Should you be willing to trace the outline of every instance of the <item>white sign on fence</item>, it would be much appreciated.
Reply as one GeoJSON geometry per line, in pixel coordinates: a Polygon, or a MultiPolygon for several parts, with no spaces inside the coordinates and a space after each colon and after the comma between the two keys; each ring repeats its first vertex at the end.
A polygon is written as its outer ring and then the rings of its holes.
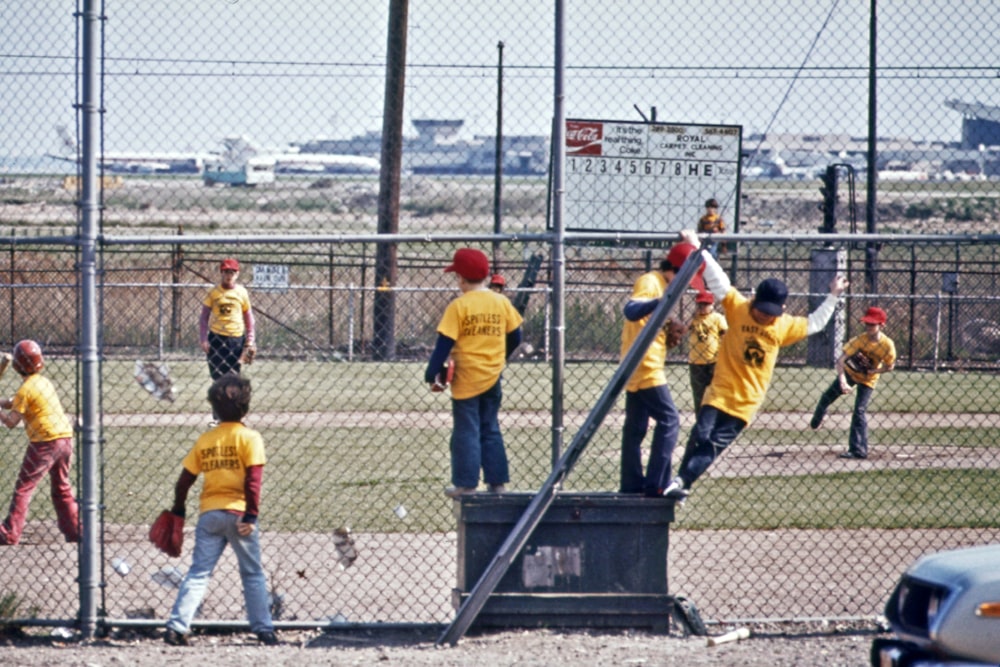
{"type": "Polygon", "coordinates": [[[568,119],[566,123],[566,151],[564,212],[567,229],[586,231],[641,232],[670,232],[696,228],[707,199],[714,198],[720,203],[720,215],[728,222],[727,231],[733,231],[732,221],[738,220],[742,126],[736,126],[568,119]]]}
{"type": "Polygon", "coordinates": [[[286,292],[289,286],[290,268],[288,265],[253,264],[252,287],[254,291],[265,292],[277,292],[281,293],[286,292]]]}

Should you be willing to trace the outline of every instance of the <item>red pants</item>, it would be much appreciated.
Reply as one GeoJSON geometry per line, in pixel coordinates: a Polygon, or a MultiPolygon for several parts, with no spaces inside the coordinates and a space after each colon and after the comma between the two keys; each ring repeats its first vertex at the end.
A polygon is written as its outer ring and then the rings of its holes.
{"type": "Polygon", "coordinates": [[[45,442],[31,442],[26,451],[16,483],[7,518],[0,525],[0,544],[13,545],[19,542],[26,519],[28,507],[38,484],[46,473],[50,474],[52,501],[57,515],[58,526],[68,542],[79,542],[78,506],[69,479],[69,471],[73,448],[71,437],[45,442]]]}

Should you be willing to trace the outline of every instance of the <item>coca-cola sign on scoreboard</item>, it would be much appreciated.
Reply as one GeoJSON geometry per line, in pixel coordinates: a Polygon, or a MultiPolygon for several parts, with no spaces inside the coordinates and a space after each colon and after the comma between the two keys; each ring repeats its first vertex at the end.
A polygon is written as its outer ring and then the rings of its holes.
{"type": "Polygon", "coordinates": [[[567,119],[565,129],[565,183],[564,210],[565,228],[571,230],[670,234],[697,225],[707,199],[719,200],[722,217],[730,222],[730,229],[737,231],[738,221],[740,160],[742,128],[738,126],[567,119]]]}
{"type": "Polygon", "coordinates": [[[567,121],[566,132],[566,149],[567,155],[601,155],[601,143],[603,136],[603,123],[584,121],[567,121]]]}

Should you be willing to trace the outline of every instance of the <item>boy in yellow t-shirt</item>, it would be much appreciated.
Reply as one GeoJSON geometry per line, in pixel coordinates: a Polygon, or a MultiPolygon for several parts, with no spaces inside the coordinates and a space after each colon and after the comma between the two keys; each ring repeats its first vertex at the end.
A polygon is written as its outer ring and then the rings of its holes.
{"type": "Polygon", "coordinates": [[[199,337],[200,345],[206,355],[211,378],[214,380],[229,372],[240,373],[242,362],[251,363],[256,352],[255,331],[255,322],[248,292],[245,287],[237,283],[240,267],[239,262],[233,258],[226,258],[220,264],[221,282],[205,295],[199,322],[199,337]]]}
{"type": "Polygon", "coordinates": [[[663,495],[683,501],[693,484],[749,423],[764,400],[780,350],[824,329],[835,310],[840,295],[848,285],[847,279],[837,275],[831,283],[830,294],[808,317],[792,316],[784,313],[788,287],[778,279],[765,279],[758,286],[752,299],[748,299],[731,286],[728,278],[714,257],[703,255],[705,261],[704,280],[708,288],[721,302],[729,328],[721,343],[718,360],[712,382],[707,389],[694,426],[689,436],[678,474],[665,490],[663,495]]]}
{"type": "Polygon", "coordinates": [[[7,518],[0,525],[0,545],[15,545],[19,542],[25,522],[29,504],[38,484],[47,472],[51,478],[51,497],[57,516],[57,523],[67,542],[80,542],[80,533],[77,502],[69,480],[69,471],[73,449],[73,428],[62,407],[52,383],[40,373],[44,365],[42,350],[36,341],[22,340],[15,345],[12,354],[12,366],[23,378],[22,384],[12,398],[0,400],[0,407],[11,412],[0,412],[0,421],[9,429],[23,422],[29,442],[17,479],[7,518]]]}
{"type": "Polygon", "coordinates": [[[509,481],[509,467],[498,419],[502,395],[500,376],[508,357],[520,345],[522,317],[506,297],[489,289],[486,284],[490,262],[482,250],[462,248],[455,252],[452,262],[444,271],[455,273],[461,295],[448,304],[437,328],[438,336],[425,373],[425,382],[432,385],[450,355],[455,364],[455,374],[451,385],[453,429],[450,441],[452,485],[445,489],[445,494],[452,498],[475,492],[479,482],[480,469],[490,492],[504,492],[509,481]]]}
{"type": "Polygon", "coordinates": [[[896,359],[896,349],[893,341],[882,332],[888,318],[885,311],[875,306],[869,308],[860,320],[865,326],[866,331],[847,342],[835,364],[838,376],[821,396],[810,423],[811,428],[817,429],[823,421],[826,411],[833,402],[842,395],[848,393],[856,386],[857,390],[850,429],[848,450],[840,454],[840,458],[865,459],[868,455],[867,407],[879,379],[882,374],[893,370],[896,359]],[[847,361],[860,353],[866,361],[863,368],[852,369],[847,361]]]}
{"type": "MultiPolygon", "coordinates": [[[[642,493],[648,496],[660,496],[669,479],[672,456],[679,433],[679,416],[669,388],[664,367],[667,355],[667,333],[661,329],[649,346],[625,387],[625,416],[621,439],[620,493],[642,493]],[[648,431],[650,419],[655,423],[645,473],[642,464],[642,444],[648,431]]],[[[670,284],[692,252],[698,249],[693,243],[682,242],[673,246],[656,270],[641,275],[634,284],[631,295],[623,310],[625,318],[621,335],[620,358],[624,358],[644,328],[670,284]]],[[[691,280],[691,286],[700,291],[704,288],[700,274],[691,280]]]]}
{"type": "MultiPolygon", "coordinates": [[[[725,232],[725,223],[719,213],[719,204],[716,199],[710,198],[705,203],[705,214],[699,219],[697,231],[700,234],[721,234],[725,232]]],[[[707,249],[714,258],[718,259],[719,254],[727,254],[727,248],[725,243],[712,243],[707,249]]]]}
{"type": "Polygon", "coordinates": [[[226,546],[230,546],[237,557],[250,630],[266,645],[278,645],[268,601],[268,587],[261,560],[261,550],[257,525],[264,467],[267,463],[262,435],[241,423],[249,410],[252,391],[250,380],[231,373],[214,381],[208,392],[208,399],[221,423],[200,436],[182,462],[182,470],[175,485],[172,513],[183,518],[188,492],[200,474],[204,475],[191,566],[183,580],[166,626],[165,642],[172,645],[187,645],[193,619],[204,597],[213,571],[226,546]]]}
{"type": "Polygon", "coordinates": [[[688,356],[689,374],[695,414],[700,407],[705,390],[711,382],[716,364],[721,338],[726,332],[728,326],[725,317],[714,310],[714,296],[708,292],[699,292],[695,299],[696,311],[689,325],[689,352],[688,356]]]}

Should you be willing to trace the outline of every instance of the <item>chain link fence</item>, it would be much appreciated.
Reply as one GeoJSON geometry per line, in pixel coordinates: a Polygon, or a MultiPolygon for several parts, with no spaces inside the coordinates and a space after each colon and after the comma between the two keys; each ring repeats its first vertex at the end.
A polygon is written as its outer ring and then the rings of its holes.
{"type": "MultiPolygon", "coordinates": [[[[873,296],[854,291],[845,301],[845,337],[859,334],[862,310],[876,301],[890,313],[887,333],[897,342],[898,368],[881,382],[870,405],[872,451],[867,461],[843,461],[852,399],[838,401],[820,430],[805,428],[821,392],[835,376],[829,364],[809,365],[807,342],[786,349],[762,413],[710,472],[672,525],[669,558],[669,587],[695,598],[711,618],[788,618],[877,614],[899,571],[921,552],[994,539],[993,492],[983,477],[998,464],[992,446],[998,426],[993,407],[998,353],[988,332],[1000,331],[993,279],[975,259],[993,254],[993,245],[922,244],[899,250],[918,261],[885,268],[931,288],[873,296]],[[932,270],[930,256],[959,256],[960,296],[932,291],[954,264],[932,270]]],[[[256,388],[248,423],[263,432],[269,453],[261,520],[265,557],[279,620],[287,622],[446,622],[450,617],[458,545],[452,503],[440,493],[449,478],[447,444],[451,423],[447,395],[428,393],[421,380],[439,315],[456,292],[442,271],[456,245],[416,244],[402,246],[396,298],[396,360],[371,360],[371,302],[378,287],[362,285],[374,262],[373,243],[283,244],[275,265],[275,243],[237,249],[246,275],[268,275],[266,285],[249,284],[258,321],[259,359],[245,370],[256,388]],[[333,532],[342,526],[352,533],[357,560],[339,550],[333,532]],[[288,285],[275,285],[273,266],[281,266],[288,285]]],[[[103,611],[113,622],[165,617],[186,564],[154,551],[144,533],[152,517],[170,502],[180,459],[212,419],[206,399],[209,369],[197,345],[197,318],[210,276],[232,246],[184,242],[174,246],[110,245],[102,252],[101,456],[103,611]]],[[[662,250],[579,244],[568,253],[565,414],[567,440],[580,424],[616,369],[623,306],[633,280],[662,250]]],[[[536,286],[526,290],[524,342],[504,374],[504,404],[501,416],[516,490],[537,490],[552,468],[549,264],[546,259],[538,269],[536,286]]],[[[2,550],[5,587],[41,618],[66,619],[74,616],[73,546],[60,544],[47,494],[37,494],[22,546],[2,550]],[[40,599],[37,579],[22,577],[24,566],[66,575],[57,593],[40,599]]],[[[73,410],[75,329],[44,325],[60,313],[71,323],[75,309],[71,269],[17,276],[0,294],[12,309],[0,326],[5,347],[26,334],[38,337],[51,359],[46,369],[73,410]]],[[[789,312],[808,312],[810,266],[802,245],[753,244],[735,284],[749,287],[762,275],[782,275],[792,288],[789,312]]],[[[622,413],[619,404],[595,435],[563,488],[570,491],[614,491],[617,487],[622,413]]],[[[242,605],[235,564],[223,560],[200,619],[240,619],[242,605]]],[[[693,419],[684,345],[671,352],[667,372],[684,427],[677,457],[693,419]]],[[[59,252],[27,243],[7,248],[5,267],[59,264],[59,252]]],[[[536,249],[504,241],[512,299],[536,249]]],[[[0,483],[11,489],[17,467],[9,456],[0,483]]],[[[694,295],[684,297],[677,316],[691,317],[694,295]]],[[[10,433],[10,452],[23,446],[21,433],[10,433]]]]}
{"type": "MultiPolygon", "coordinates": [[[[368,160],[381,160],[386,58],[390,5],[220,2],[101,8],[101,231],[125,243],[103,242],[100,257],[102,615],[116,621],[166,618],[184,563],[155,552],[144,536],[149,522],[169,501],[181,458],[210,420],[207,367],[197,346],[197,310],[223,256],[239,255],[257,314],[261,356],[247,371],[256,386],[249,423],[263,432],[269,455],[262,510],[263,548],[279,622],[445,622],[451,618],[457,544],[452,504],[440,494],[448,476],[449,409],[446,396],[426,392],[421,379],[439,315],[455,292],[440,272],[458,243],[400,243],[396,284],[375,281],[377,242],[351,239],[378,230],[379,180],[368,160]],[[379,360],[373,307],[387,287],[394,296],[393,357],[379,360]],[[134,378],[167,372],[174,400],[156,398],[134,378]],[[349,527],[359,556],[349,567],[332,540],[335,528],[349,527]],[[254,187],[222,187],[224,179],[247,180],[251,153],[265,173],[254,187]],[[254,233],[275,235],[274,243],[231,243],[254,233]],[[174,235],[175,244],[142,243],[148,235],[174,235]],[[291,235],[344,236],[289,244],[291,235]]],[[[788,281],[790,312],[809,311],[814,253],[839,252],[854,282],[844,308],[844,337],[859,333],[858,317],[869,304],[886,308],[900,360],[870,403],[872,454],[865,462],[842,462],[851,400],[838,400],[821,430],[808,430],[808,419],[833,370],[811,363],[808,343],[786,349],[762,413],[704,479],[671,528],[669,589],[695,599],[710,618],[800,618],[878,614],[899,572],[922,552],[995,540],[995,376],[1000,340],[996,298],[997,151],[995,68],[981,48],[999,29],[994,11],[931,2],[884,7],[839,2],[677,5],[574,3],[566,13],[566,110],[570,117],[735,124],[743,127],[741,201],[721,203],[732,237],[726,268],[742,290],[771,275],[788,281]],[[811,242],[798,236],[825,231],[984,236],[952,242],[811,242]],[[833,164],[841,181],[831,220],[822,211],[821,175],[833,164]],[[750,239],[784,233],[798,237],[791,243],[750,239]],[[870,69],[874,23],[877,69],[870,69]]],[[[538,3],[413,3],[409,6],[399,231],[411,234],[538,234],[549,229],[555,13],[538,3]]],[[[0,258],[0,347],[36,337],[67,410],[79,413],[76,225],[79,217],[79,13],[55,1],[5,6],[0,75],[9,112],[0,130],[0,258]]],[[[517,490],[538,489],[553,461],[550,247],[545,242],[503,240],[481,243],[525,313],[525,343],[505,373],[501,418],[517,490]]],[[[566,246],[564,403],[567,435],[573,433],[614,372],[625,300],[635,277],[656,264],[663,249],[611,239],[566,246]]],[[[0,596],[6,617],[61,624],[77,616],[76,548],[61,543],[46,492],[36,493],[22,545],[0,550],[0,596]]],[[[617,487],[621,410],[614,410],[565,484],[567,490],[608,491],[617,487]]],[[[229,622],[243,617],[235,563],[223,558],[199,618],[229,622]]],[[[693,419],[684,346],[670,355],[667,374],[683,420],[678,455],[693,419]]],[[[13,488],[24,434],[11,431],[0,468],[0,490],[13,488]]]]}

